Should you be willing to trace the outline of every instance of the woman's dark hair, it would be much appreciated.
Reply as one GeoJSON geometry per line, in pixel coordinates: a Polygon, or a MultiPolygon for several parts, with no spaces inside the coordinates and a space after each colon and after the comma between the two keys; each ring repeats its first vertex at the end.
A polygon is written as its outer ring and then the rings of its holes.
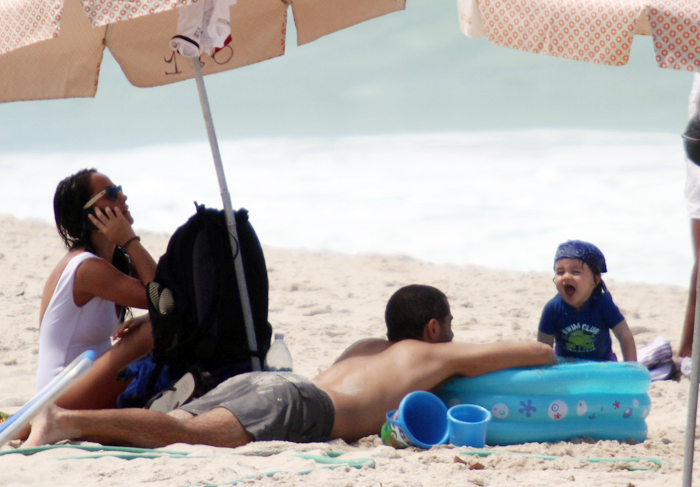
{"type": "MultiPolygon", "coordinates": [[[[58,183],[54,197],[54,214],[57,231],[68,250],[83,248],[92,253],[96,252],[91,240],[92,228],[86,223],[87,215],[83,207],[92,197],[93,189],[91,183],[91,176],[98,171],[93,168],[81,170],[58,183]]],[[[117,246],[112,257],[112,264],[123,273],[129,275],[131,274],[131,262],[125,251],[117,246]]]]}
{"type": "Polygon", "coordinates": [[[96,169],[84,169],[60,181],[54,194],[54,214],[57,231],[68,250],[83,248],[94,253],[94,248],[90,239],[91,230],[85,221],[86,216],[83,207],[92,197],[91,175],[96,173],[96,169]]]}
{"type": "Polygon", "coordinates": [[[422,340],[424,327],[432,318],[436,319],[443,324],[449,313],[449,306],[445,294],[431,286],[414,284],[403,287],[394,293],[387,303],[385,318],[388,340],[396,342],[407,338],[422,340]]]}

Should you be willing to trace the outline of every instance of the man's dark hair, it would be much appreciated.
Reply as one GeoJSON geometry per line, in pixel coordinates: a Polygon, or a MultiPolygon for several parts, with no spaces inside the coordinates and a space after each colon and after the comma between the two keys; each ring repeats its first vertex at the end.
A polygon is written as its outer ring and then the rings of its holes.
{"type": "Polygon", "coordinates": [[[443,323],[449,313],[449,308],[446,295],[439,290],[431,286],[414,284],[403,287],[394,293],[387,303],[385,314],[385,320],[387,328],[387,336],[389,340],[394,342],[406,339],[415,339],[422,340],[424,327],[430,320],[434,318],[443,323]]]}

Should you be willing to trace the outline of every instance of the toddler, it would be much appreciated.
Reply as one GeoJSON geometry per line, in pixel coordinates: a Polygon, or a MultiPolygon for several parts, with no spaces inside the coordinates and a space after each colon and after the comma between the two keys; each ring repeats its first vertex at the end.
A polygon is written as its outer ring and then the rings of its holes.
{"type": "Polygon", "coordinates": [[[558,294],[545,305],[539,324],[538,341],[552,346],[556,342],[555,352],[558,356],[592,360],[603,360],[618,361],[612,350],[611,329],[620,344],[624,361],[636,361],[636,349],[633,336],[623,316],[615,304],[601,277],[602,273],[607,272],[605,259],[601,251],[593,244],[576,240],[571,240],[559,245],[555,255],[554,264],[555,276],[553,278],[558,294]]]}

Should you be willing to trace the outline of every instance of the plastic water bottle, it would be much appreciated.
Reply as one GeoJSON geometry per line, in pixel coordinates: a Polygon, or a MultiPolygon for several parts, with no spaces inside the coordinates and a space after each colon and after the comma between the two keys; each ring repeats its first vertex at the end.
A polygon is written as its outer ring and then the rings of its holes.
{"type": "Polygon", "coordinates": [[[265,369],[269,371],[292,371],[292,359],[291,354],[284,341],[284,333],[275,333],[274,340],[267,354],[265,362],[265,369]]]}

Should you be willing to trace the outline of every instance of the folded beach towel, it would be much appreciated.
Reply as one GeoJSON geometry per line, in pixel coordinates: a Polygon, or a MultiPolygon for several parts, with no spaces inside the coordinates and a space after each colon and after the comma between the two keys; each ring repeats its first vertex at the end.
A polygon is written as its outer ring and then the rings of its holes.
{"type": "Polygon", "coordinates": [[[650,370],[655,368],[660,365],[671,361],[672,355],[672,348],[670,342],[661,336],[657,336],[650,342],[646,345],[638,349],[637,354],[638,362],[643,364],[650,370]]]}
{"type": "Polygon", "coordinates": [[[654,381],[671,379],[676,372],[676,368],[672,360],[672,348],[670,342],[661,336],[657,336],[650,342],[637,350],[637,356],[638,362],[646,366],[650,371],[651,380],[654,381]]]}
{"type": "Polygon", "coordinates": [[[655,368],[650,369],[650,376],[652,381],[664,380],[668,380],[672,378],[676,371],[674,363],[672,361],[668,361],[653,367],[655,368]]]}

